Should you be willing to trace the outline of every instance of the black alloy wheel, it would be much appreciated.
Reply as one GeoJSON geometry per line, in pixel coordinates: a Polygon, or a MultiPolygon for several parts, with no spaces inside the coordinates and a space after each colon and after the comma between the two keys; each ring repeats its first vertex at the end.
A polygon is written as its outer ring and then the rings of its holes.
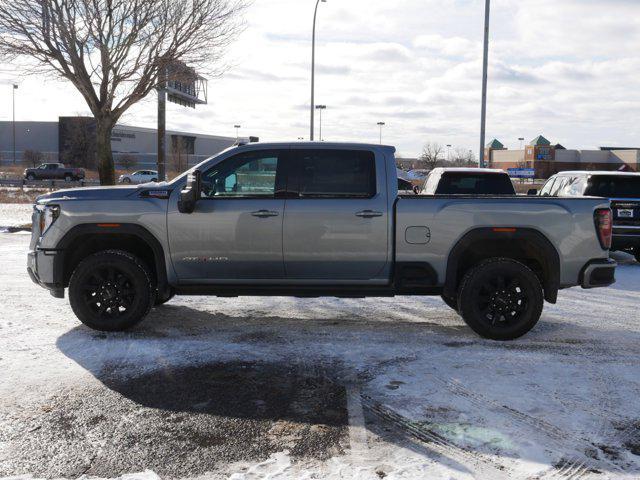
{"type": "Polygon", "coordinates": [[[124,251],[110,250],[91,255],[83,260],[75,269],[70,280],[69,291],[70,303],[75,314],[84,324],[96,330],[109,331],[120,331],[131,327],[141,321],[155,302],[155,292],[149,269],[136,257],[124,251]]]}
{"type": "Polygon", "coordinates": [[[515,260],[503,258],[494,258],[481,263],[466,274],[462,282],[458,302],[459,311],[468,325],[477,333],[483,337],[496,340],[510,340],[520,337],[532,329],[538,321],[542,311],[544,300],[541,283],[536,274],[525,265],[515,260]]]}

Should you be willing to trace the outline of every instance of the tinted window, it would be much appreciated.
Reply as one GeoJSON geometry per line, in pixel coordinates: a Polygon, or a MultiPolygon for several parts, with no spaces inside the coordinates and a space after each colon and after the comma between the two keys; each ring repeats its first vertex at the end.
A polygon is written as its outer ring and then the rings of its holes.
{"type": "Polygon", "coordinates": [[[372,197],[376,192],[375,157],[372,152],[364,151],[329,150],[297,150],[295,161],[298,173],[299,183],[299,192],[301,196],[310,197],[372,197]]]}
{"type": "Polygon", "coordinates": [[[259,151],[240,154],[228,159],[213,167],[202,175],[202,194],[203,198],[234,197],[251,197],[262,196],[271,197],[275,195],[277,167],[283,152],[277,151],[259,151]]]}
{"type": "Polygon", "coordinates": [[[512,183],[508,175],[504,174],[491,174],[459,173],[445,172],[442,176],[435,194],[447,194],[451,195],[460,194],[493,195],[514,195],[515,191],[512,183]]]}
{"type": "Polygon", "coordinates": [[[592,176],[589,181],[588,186],[584,195],[612,198],[640,198],[640,176],[592,176]]]}

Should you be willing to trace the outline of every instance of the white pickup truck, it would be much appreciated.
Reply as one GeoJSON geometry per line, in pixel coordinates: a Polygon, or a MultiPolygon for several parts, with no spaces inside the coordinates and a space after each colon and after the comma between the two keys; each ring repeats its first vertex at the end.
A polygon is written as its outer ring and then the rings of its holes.
{"type": "Polygon", "coordinates": [[[399,195],[393,146],[337,143],[254,143],[232,148],[209,159],[169,183],[60,191],[39,197],[35,205],[28,270],[33,280],[61,298],[68,287],[71,306],[80,320],[96,330],[124,330],[143,320],[153,306],[167,302],[174,294],[232,296],[265,295],[362,297],[404,295],[439,295],[460,314],[472,329],[484,337],[501,340],[517,338],[533,328],[542,313],[544,300],[555,303],[560,289],[579,285],[588,288],[613,284],[615,263],[608,258],[611,239],[611,213],[608,200],[600,198],[566,198],[471,195],[399,195]]]}

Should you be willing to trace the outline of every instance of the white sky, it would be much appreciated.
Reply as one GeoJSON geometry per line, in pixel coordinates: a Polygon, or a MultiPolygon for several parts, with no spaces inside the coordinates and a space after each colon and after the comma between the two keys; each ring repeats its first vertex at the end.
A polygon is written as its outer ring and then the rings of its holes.
{"type": "MultiPolygon", "coordinates": [[[[478,151],[483,14],[484,0],[330,0],[319,7],[318,24],[316,103],[328,105],[323,115],[324,140],[378,141],[377,121],[385,121],[384,142],[396,145],[401,154],[415,157],[427,140],[478,151]]],[[[496,136],[510,148],[517,148],[521,135],[528,141],[540,134],[569,148],[594,148],[600,145],[640,146],[640,0],[493,0],[487,141],[496,136]]],[[[228,55],[234,66],[221,78],[209,82],[209,105],[193,110],[171,105],[168,110],[168,128],[234,136],[233,124],[242,124],[242,135],[257,135],[263,140],[290,140],[309,135],[310,34],[314,0],[255,0],[246,15],[247,28],[228,55]]],[[[17,120],[56,120],[59,115],[88,114],[82,99],[70,86],[53,79],[29,77],[21,79],[17,97],[17,120]]],[[[150,127],[155,126],[155,97],[150,97],[127,113],[122,123],[150,127]]],[[[3,84],[0,88],[0,120],[11,119],[11,87],[3,84]]],[[[11,65],[0,64],[0,82],[14,79],[11,65]]]]}

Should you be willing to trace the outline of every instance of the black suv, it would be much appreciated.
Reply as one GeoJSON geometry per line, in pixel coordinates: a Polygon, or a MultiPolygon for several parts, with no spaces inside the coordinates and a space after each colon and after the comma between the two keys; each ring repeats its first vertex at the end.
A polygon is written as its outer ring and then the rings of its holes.
{"type": "Polygon", "coordinates": [[[613,213],[613,237],[611,250],[627,251],[633,254],[640,263],[640,173],[596,171],[565,171],[552,176],[543,186],[538,195],[545,196],[569,197],[576,196],[589,196],[604,197],[610,199],[613,213]]]}

